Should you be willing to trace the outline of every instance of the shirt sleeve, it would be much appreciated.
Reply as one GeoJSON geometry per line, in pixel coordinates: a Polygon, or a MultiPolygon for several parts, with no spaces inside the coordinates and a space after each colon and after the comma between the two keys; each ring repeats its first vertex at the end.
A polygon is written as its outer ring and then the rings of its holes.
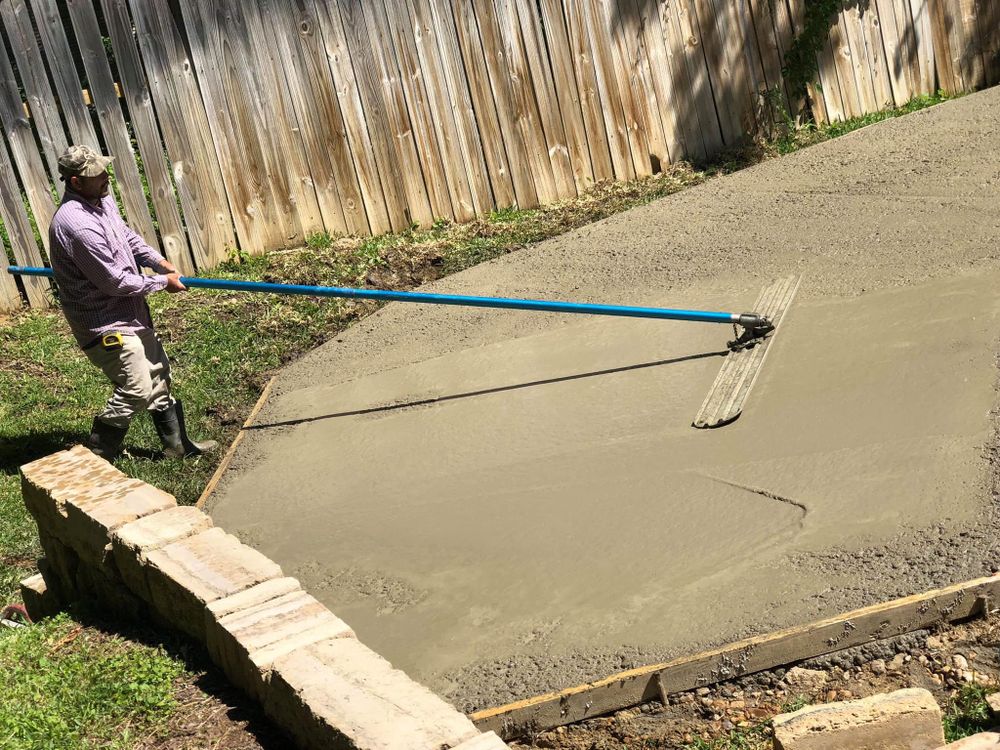
{"type": "Polygon", "coordinates": [[[146,243],[143,237],[132,229],[123,219],[113,198],[109,196],[104,199],[114,212],[115,216],[121,227],[127,243],[139,265],[159,272],[162,268],[162,264],[166,259],[146,243]]]}
{"type": "Polygon", "coordinates": [[[150,293],[164,289],[167,284],[166,276],[161,274],[149,276],[137,273],[114,262],[113,254],[103,235],[91,229],[82,228],[74,232],[71,238],[72,256],[74,262],[87,279],[102,292],[110,296],[144,296],[150,293]]]}

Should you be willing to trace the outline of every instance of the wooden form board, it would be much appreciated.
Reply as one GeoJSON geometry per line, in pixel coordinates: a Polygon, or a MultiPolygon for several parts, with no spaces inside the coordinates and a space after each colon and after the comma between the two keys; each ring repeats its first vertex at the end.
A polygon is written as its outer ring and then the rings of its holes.
{"type": "Polygon", "coordinates": [[[624,672],[581,686],[474,713],[470,717],[482,731],[496,731],[504,740],[550,729],[655,700],[665,701],[668,695],[829,654],[847,648],[985,614],[1000,598],[1000,575],[995,575],[865,608],[809,624],[747,639],[699,654],[624,672]]]}

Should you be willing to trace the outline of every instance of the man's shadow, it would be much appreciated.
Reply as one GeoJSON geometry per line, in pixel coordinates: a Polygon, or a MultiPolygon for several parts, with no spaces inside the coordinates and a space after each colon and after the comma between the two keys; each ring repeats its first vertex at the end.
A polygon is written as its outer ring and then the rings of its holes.
{"type": "MultiPolygon", "coordinates": [[[[88,435],[86,430],[75,431],[58,430],[34,432],[0,438],[0,474],[16,474],[21,466],[30,462],[84,443],[88,435]]],[[[163,456],[162,452],[139,446],[130,445],[126,440],[125,449],[130,456],[152,460],[160,460],[163,456]]]]}

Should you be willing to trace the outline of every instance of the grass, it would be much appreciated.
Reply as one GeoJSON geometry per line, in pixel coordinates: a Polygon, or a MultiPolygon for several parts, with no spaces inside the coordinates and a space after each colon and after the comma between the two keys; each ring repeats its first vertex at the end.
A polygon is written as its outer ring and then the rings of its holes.
{"type": "MultiPolygon", "coordinates": [[[[310,237],[303,248],[254,257],[235,252],[212,276],[306,284],[406,289],[480,263],[782,153],[845,133],[876,120],[876,116],[784,137],[791,140],[758,143],[728,154],[701,170],[681,163],[656,176],[629,183],[600,183],[582,197],[535,209],[503,208],[462,226],[443,219],[426,228],[369,238],[336,237],[323,233],[310,237]]],[[[191,433],[229,445],[271,373],[377,308],[372,302],[200,292],[184,295],[153,295],[149,302],[174,366],[175,392],[184,399],[191,433]]],[[[0,323],[0,604],[17,599],[17,582],[33,572],[39,551],[35,528],[20,500],[17,466],[82,441],[109,388],[74,345],[58,310],[22,312],[0,323]]],[[[186,461],[157,459],[159,446],[148,418],[134,422],[119,469],[174,494],[182,504],[194,503],[213,472],[217,457],[186,461]]],[[[124,749],[128,735],[112,727],[132,726],[149,708],[138,693],[111,694],[101,683],[83,682],[76,688],[83,706],[106,706],[106,724],[94,732],[108,731],[124,749]],[[132,703],[133,713],[119,712],[119,702],[132,703]]],[[[58,679],[63,661],[40,657],[18,666],[17,682],[37,686],[58,679]]],[[[60,620],[4,640],[9,648],[36,648],[68,621],[60,620]]],[[[103,652],[78,638],[66,650],[100,675],[103,652]]],[[[140,683],[148,653],[135,645],[137,662],[122,654],[119,662],[125,684],[140,683]]],[[[36,705],[39,726],[58,725],[62,706],[44,701],[36,705]]],[[[78,726],[75,740],[65,733],[61,747],[86,747],[87,729],[78,726]]],[[[730,748],[753,747],[754,734],[732,738],[730,748]]],[[[924,98],[903,109],[910,111],[942,100],[924,98]]],[[[148,714],[155,724],[159,709],[148,714]]],[[[124,655],[131,646],[116,646],[124,655]]],[[[23,692],[18,699],[31,703],[23,692]]]]}
{"type": "Polygon", "coordinates": [[[10,750],[64,750],[68,748],[128,748],[159,730],[172,710],[174,682],[183,673],[180,664],[160,648],[139,645],[77,624],[65,613],[33,627],[14,630],[0,630],[0,671],[4,676],[4,688],[0,693],[0,747],[10,750]]]}
{"type": "Polygon", "coordinates": [[[972,683],[962,686],[946,708],[943,717],[945,739],[949,743],[988,730],[995,725],[985,697],[993,691],[982,684],[972,683]]]}

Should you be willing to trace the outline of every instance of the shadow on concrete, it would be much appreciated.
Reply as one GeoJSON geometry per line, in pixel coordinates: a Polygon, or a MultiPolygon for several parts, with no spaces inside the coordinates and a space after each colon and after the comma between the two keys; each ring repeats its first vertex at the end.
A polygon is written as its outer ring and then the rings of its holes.
{"type": "Polygon", "coordinates": [[[721,357],[728,353],[724,351],[707,352],[669,359],[623,366],[603,370],[557,377],[443,396],[353,410],[278,422],[252,425],[243,429],[256,430],[293,426],[301,424],[332,419],[390,412],[441,404],[447,402],[512,391],[637,370],[674,364],[712,357],[721,357]]]}

